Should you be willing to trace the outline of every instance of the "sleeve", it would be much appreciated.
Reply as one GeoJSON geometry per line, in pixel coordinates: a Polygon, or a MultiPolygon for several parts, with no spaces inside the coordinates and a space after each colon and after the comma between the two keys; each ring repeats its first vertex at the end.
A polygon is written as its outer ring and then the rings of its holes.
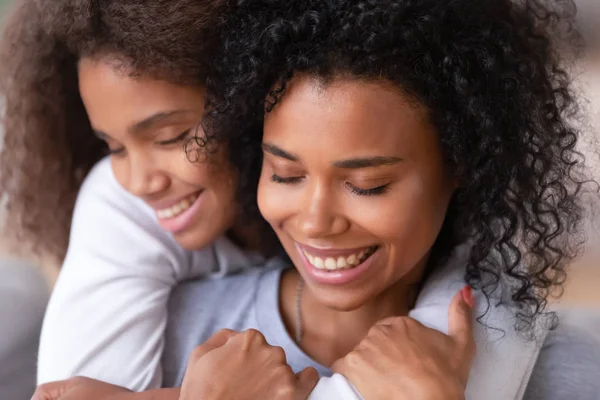
{"type": "Polygon", "coordinates": [[[600,396],[600,337],[600,333],[586,330],[585,325],[595,318],[600,321],[600,312],[590,309],[588,317],[584,323],[574,324],[572,320],[562,321],[557,329],[548,334],[533,370],[525,395],[523,400],[565,400],[569,399],[586,400],[597,400],[600,396]]]}
{"type": "Polygon", "coordinates": [[[309,395],[307,400],[363,400],[362,396],[354,386],[343,376],[337,373],[329,377],[321,377],[313,390],[309,395]]]}
{"type": "MultiPolygon", "coordinates": [[[[190,266],[190,255],[181,249],[171,237],[160,228],[149,211],[142,202],[126,193],[114,180],[109,163],[105,160],[93,170],[81,189],[74,213],[68,252],[49,303],[42,330],[38,363],[38,384],[77,376],[85,376],[125,387],[137,391],[160,387],[162,380],[160,360],[163,352],[168,300],[171,289],[180,281],[195,273],[190,266]]],[[[203,259],[196,256],[194,261],[201,264],[206,272],[215,269],[212,250],[208,249],[203,259]]]]}

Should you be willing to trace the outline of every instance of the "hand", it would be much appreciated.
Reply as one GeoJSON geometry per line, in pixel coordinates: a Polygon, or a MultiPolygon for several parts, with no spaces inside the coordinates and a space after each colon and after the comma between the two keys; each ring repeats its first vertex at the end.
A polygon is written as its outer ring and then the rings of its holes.
{"type": "Polygon", "coordinates": [[[190,358],[182,386],[180,400],[193,400],[197,399],[210,400],[253,400],[257,399],[280,400],[305,400],[316,384],[318,377],[317,371],[312,368],[307,368],[296,376],[286,361],[286,357],[282,348],[270,346],[261,333],[255,330],[250,330],[240,333],[229,330],[222,330],[215,334],[206,342],[196,348],[190,358]]]}
{"type": "Polygon", "coordinates": [[[66,380],[43,384],[38,387],[31,400],[133,400],[178,400],[179,396],[179,389],[158,389],[139,393],[133,392],[125,388],[113,385],[100,381],[83,377],[76,377],[66,380]]]}
{"type": "Polygon", "coordinates": [[[395,317],[382,320],[371,329],[365,339],[349,354],[334,364],[333,371],[342,374],[352,383],[365,399],[424,400],[463,400],[467,381],[475,353],[475,344],[472,329],[472,309],[473,299],[470,287],[466,287],[453,298],[449,308],[449,335],[426,327],[414,319],[407,317],[395,317]]]}
{"type": "Polygon", "coordinates": [[[88,400],[99,399],[105,399],[117,394],[128,393],[132,393],[128,389],[92,379],[83,377],[75,377],[66,380],[48,383],[39,386],[33,395],[32,400],[73,400],[84,399],[88,400]]]}

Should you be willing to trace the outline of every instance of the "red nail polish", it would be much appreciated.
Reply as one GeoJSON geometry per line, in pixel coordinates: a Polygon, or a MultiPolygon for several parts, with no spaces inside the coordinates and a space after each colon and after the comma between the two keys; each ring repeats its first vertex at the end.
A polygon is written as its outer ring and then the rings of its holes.
{"type": "Polygon", "coordinates": [[[461,292],[463,299],[467,305],[471,308],[473,308],[474,304],[474,299],[471,286],[466,285],[461,291],[461,292]]]}

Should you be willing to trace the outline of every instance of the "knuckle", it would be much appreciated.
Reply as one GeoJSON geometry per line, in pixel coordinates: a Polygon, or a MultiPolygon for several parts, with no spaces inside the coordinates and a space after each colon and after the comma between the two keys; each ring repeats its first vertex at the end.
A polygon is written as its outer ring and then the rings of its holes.
{"type": "Polygon", "coordinates": [[[248,329],[239,335],[241,343],[241,347],[243,351],[250,352],[250,350],[258,346],[266,344],[266,341],[262,333],[257,330],[253,329],[248,329]]]}
{"type": "Polygon", "coordinates": [[[234,333],[236,332],[230,329],[224,328],[219,330],[218,330],[215,336],[217,335],[221,336],[222,335],[229,335],[234,333]]]}
{"type": "Polygon", "coordinates": [[[276,399],[293,399],[295,394],[296,387],[295,386],[295,382],[293,378],[293,373],[289,374],[286,374],[284,378],[279,380],[274,394],[276,399]]]}
{"type": "Polygon", "coordinates": [[[361,351],[357,350],[356,350],[347,354],[344,358],[344,363],[347,368],[356,368],[361,366],[364,362],[364,358],[361,351]]]}
{"type": "Polygon", "coordinates": [[[46,383],[38,386],[37,387],[35,393],[35,395],[39,396],[43,396],[50,392],[53,388],[56,383],[46,383]]]}
{"type": "Polygon", "coordinates": [[[286,354],[282,347],[276,346],[270,346],[269,350],[271,354],[271,358],[276,362],[285,364],[287,366],[286,361],[287,359],[286,354]]]}
{"type": "Polygon", "coordinates": [[[244,332],[244,333],[249,341],[260,343],[266,342],[263,334],[259,331],[255,329],[249,329],[244,332]]]}
{"type": "Polygon", "coordinates": [[[196,362],[201,358],[204,353],[204,346],[200,345],[195,348],[192,351],[188,359],[188,365],[194,364],[196,362]]]}
{"type": "Polygon", "coordinates": [[[377,325],[373,327],[372,327],[369,333],[369,335],[372,339],[377,340],[386,340],[393,337],[394,335],[394,329],[392,326],[386,325],[377,325]]]}

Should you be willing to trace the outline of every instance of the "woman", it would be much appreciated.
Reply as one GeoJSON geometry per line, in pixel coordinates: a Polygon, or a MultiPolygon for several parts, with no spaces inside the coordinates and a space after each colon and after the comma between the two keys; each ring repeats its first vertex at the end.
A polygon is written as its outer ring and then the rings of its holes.
{"type": "MultiPolygon", "coordinates": [[[[542,32],[547,26],[532,15],[546,15],[535,1],[518,5],[508,1],[395,1],[251,2],[228,22],[233,33],[214,64],[220,78],[209,81],[208,89],[215,136],[226,134],[228,140],[248,143],[247,154],[264,155],[257,198],[263,216],[273,227],[297,270],[265,272],[246,288],[258,288],[246,311],[256,308],[256,325],[234,327],[260,329],[269,343],[283,347],[295,371],[308,366],[328,367],[358,347],[372,325],[382,318],[407,315],[416,289],[460,244],[468,246],[467,282],[491,299],[492,308],[500,300],[515,313],[517,328],[526,334],[542,314],[548,293],[562,284],[565,267],[577,246],[580,217],[580,156],[574,151],[578,134],[565,119],[575,105],[567,79],[542,32]],[[261,316],[268,303],[274,316],[280,303],[281,324],[261,316]],[[362,264],[348,268],[348,258],[356,253],[362,264]],[[289,338],[300,337],[298,349],[289,338]]],[[[174,359],[181,359],[196,345],[211,336],[204,328],[173,333],[175,343],[185,343],[174,359]]],[[[191,321],[204,308],[189,294],[179,317],[191,321]]],[[[181,381],[185,364],[180,363],[173,382],[181,381]]]]}
{"type": "Polygon", "coordinates": [[[3,123],[5,140],[0,162],[0,186],[8,201],[8,235],[23,244],[23,250],[62,260],[71,224],[70,245],[47,312],[42,334],[39,362],[39,382],[46,382],[82,374],[140,390],[161,385],[160,362],[169,292],[179,281],[195,277],[217,277],[254,264],[267,245],[270,231],[261,234],[262,244],[255,240],[261,230],[259,218],[253,218],[253,210],[236,201],[237,178],[223,150],[215,150],[205,162],[189,163],[203,143],[183,153],[183,143],[190,137],[202,137],[197,128],[203,114],[203,81],[221,17],[229,8],[228,2],[186,0],[116,1],[19,1],[6,26],[2,43],[0,89],[5,100],[3,123]],[[79,196],[71,225],[75,197],[79,196]],[[120,365],[118,372],[105,365],[120,365]]]}
{"type": "MultiPolygon", "coordinates": [[[[571,256],[569,242],[579,223],[576,133],[562,117],[573,104],[567,83],[529,11],[507,1],[332,2],[304,1],[280,3],[254,0],[227,21],[232,33],[215,63],[223,80],[210,80],[213,134],[249,147],[244,160],[234,159],[240,167],[265,150],[258,195],[262,215],[272,224],[296,269],[284,269],[281,265],[216,282],[195,282],[177,292],[165,360],[166,382],[176,385],[183,381],[187,357],[196,345],[208,340],[208,349],[200,347],[188,366],[183,395],[195,399],[207,389],[240,387],[216,382],[237,382],[248,364],[239,361],[246,353],[233,350],[267,347],[257,333],[236,334],[225,332],[212,336],[220,328],[260,330],[269,344],[284,348],[286,357],[273,355],[278,370],[287,362],[296,373],[310,366],[327,375],[333,369],[344,373],[367,399],[382,387],[396,399],[426,389],[438,395],[445,389],[446,398],[458,398],[464,393],[470,357],[456,360],[457,343],[433,332],[406,319],[424,280],[463,243],[471,252],[465,260],[469,283],[482,290],[495,307],[506,307],[517,316],[517,326],[526,335],[541,316],[549,288],[561,286],[564,267],[571,256]],[[363,355],[378,351],[370,335],[374,325],[389,337],[403,337],[389,349],[405,348],[425,357],[379,359],[363,355]],[[418,379],[396,379],[409,371],[418,370],[418,379]],[[429,360],[430,370],[414,362],[419,358],[429,360]],[[392,317],[389,330],[376,321],[392,317]],[[219,302],[222,311],[207,305],[219,302]]],[[[379,355],[407,355],[402,351],[388,351],[379,355]]],[[[256,380],[272,371],[256,370],[256,380]]]]}

